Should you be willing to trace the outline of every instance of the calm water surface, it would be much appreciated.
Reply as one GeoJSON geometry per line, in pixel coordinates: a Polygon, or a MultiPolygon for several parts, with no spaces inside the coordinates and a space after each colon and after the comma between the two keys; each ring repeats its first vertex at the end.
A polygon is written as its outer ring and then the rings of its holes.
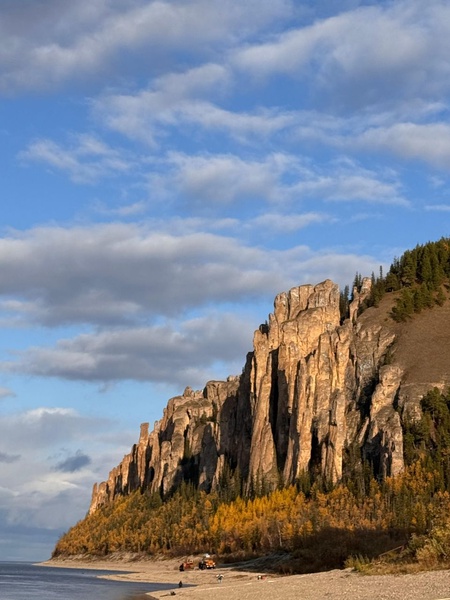
{"type": "Polygon", "coordinates": [[[57,568],[36,566],[28,563],[8,562],[0,562],[0,600],[148,600],[147,592],[164,589],[172,589],[178,585],[143,583],[120,582],[98,579],[98,575],[107,574],[107,571],[57,568]]]}

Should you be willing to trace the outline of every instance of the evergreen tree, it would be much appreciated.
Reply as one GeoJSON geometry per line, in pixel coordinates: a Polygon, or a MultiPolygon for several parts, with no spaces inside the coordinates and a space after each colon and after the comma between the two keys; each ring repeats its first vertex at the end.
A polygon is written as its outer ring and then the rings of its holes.
{"type": "Polygon", "coordinates": [[[406,321],[414,312],[414,294],[411,290],[407,288],[403,288],[400,296],[397,300],[395,305],[392,310],[392,316],[396,321],[401,322],[406,321]]]}
{"type": "Polygon", "coordinates": [[[340,298],[339,302],[341,321],[342,323],[349,315],[349,287],[347,284],[344,288],[344,290],[340,292],[340,298]]]}
{"type": "Polygon", "coordinates": [[[436,302],[439,306],[443,306],[446,300],[446,296],[442,288],[443,287],[439,287],[436,297],[436,302]]]}
{"type": "Polygon", "coordinates": [[[445,276],[443,263],[441,264],[438,251],[438,244],[432,244],[430,248],[430,261],[432,274],[430,284],[432,289],[436,290],[440,287],[443,282],[445,276]]]}
{"type": "Polygon", "coordinates": [[[416,261],[414,256],[411,251],[406,251],[403,256],[400,263],[400,280],[402,285],[407,286],[412,286],[416,279],[416,261]]]}
{"type": "Polygon", "coordinates": [[[419,281],[428,285],[432,283],[433,275],[431,263],[430,252],[430,246],[425,246],[422,251],[418,266],[418,277],[419,281]]]}
{"type": "Polygon", "coordinates": [[[400,284],[398,276],[394,271],[389,271],[386,276],[385,281],[385,291],[388,292],[396,291],[400,288],[400,284]]]}

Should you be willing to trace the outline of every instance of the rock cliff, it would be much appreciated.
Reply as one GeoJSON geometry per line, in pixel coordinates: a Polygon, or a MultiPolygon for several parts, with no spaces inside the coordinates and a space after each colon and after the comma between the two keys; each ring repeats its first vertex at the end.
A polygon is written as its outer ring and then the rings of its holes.
{"type": "MultiPolygon", "coordinates": [[[[112,470],[107,481],[94,486],[90,512],[122,495],[137,489],[145,489],[165,495],[178,487],[182,481],[190,481],[206,491],[223,486],[224,472],[240,474],[248,491],[255,484],[272,487],[282,481],[288,485],[306,473],[334,482],[340,480],[352,461],[367,460],[378,475],[385,476],[398,473],[403,467],[402,415],[418,415],[420,396],[433,385],[450,385],[450,370],[443,366],[430,383],[421,370],[416,369],[416,376],[405,358],[410,355],[402,347],[402,340],[408,339],[403,326],[387,318],[390,299],[383,300],[385,306],[369,309],[358,317],[358,307],[370,291],[370,280],[365,278],[359,291],[354,291],[349,318],[341,323],[339,307],[340,293],[338,286],[329,279],[315,286],[305,284],[275,298],[273,315],[254,334],[253,351],[249,353],[241,375],[207,383],[202,391],[185,390],[183,395],[170,399],[162,417],[150,433],[148,423],[142,424],[139,441],[117,467],[112,470]]],[[[446,312],[443,320],[450,322],[446,312]]]]}

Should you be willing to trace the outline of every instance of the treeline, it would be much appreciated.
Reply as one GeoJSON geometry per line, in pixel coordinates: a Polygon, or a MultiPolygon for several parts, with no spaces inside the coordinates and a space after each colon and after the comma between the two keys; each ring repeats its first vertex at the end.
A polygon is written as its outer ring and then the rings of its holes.
{"type": "MultiPolygon", "coordinates": [[[[405,321],[412,315],[437,304],[442,306],[445,301],[446,294],[444,286],[450,278],[450,238],[441,238],[439,241],[418,245],[412,250],[408,250],[399,259],[395,258],[388,272],[384,275],[381,267],[378,275],[372,274],[372,283],[370,295],[363,303],[360,308],[360,312],[371,306],[377,306],[386,293],[399,292],[396,299],[391,315],[393,319],[399,322],[405,321]]],[[[341,295],[340,305],[342,319],[348,316],[349,304],[353,298],[347,285],[341,295]]],[[[362,276],[357,272],[351,288],[360,291],[362,283],[362,276]]]]}
{"type": "Polygon", "coordinates": [[[332,488],[315,483],[306,486],[304,477],[296,485],[251,498],[242,498],[237,485],[227,500],[218,493],[205,494],[187,483],[163,503],[159,495],[139,492],[122,498],[88,516],[61,537],[52,556],[87,554],[104,556],[110,553],[127,551],[152,555],[164,553],[174,556],[207,552],[218,554],[221,560],[241,558],[282,551],[289,553],[291,558],[284,568],[290,572],[302,572],[342,567],[354,556],[374,558],[400,545],[408,559],[423,562],[426,566],[450,556],[450,533],[446,534],[450,511],[450,393],[442,394],[435,388],[422,399],[422,420],[405,424],[404,439],[405,471],[397,476],[378,482],[365,468],[361,457],[361,467],[347,484],[342,483],[332,488]]]}

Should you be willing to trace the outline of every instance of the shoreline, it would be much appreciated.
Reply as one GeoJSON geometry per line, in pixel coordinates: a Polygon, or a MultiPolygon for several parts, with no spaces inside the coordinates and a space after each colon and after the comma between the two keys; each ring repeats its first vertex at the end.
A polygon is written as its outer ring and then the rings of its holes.
{"type": "MultiPolygon", "coordinates": [[[[147,596],[153,600],[175,595],[186,600],[209,600],[213,595],[216,600],[300,600],[366,600],[446,600],[450,600],[450,570],[430,571],[401,575],[363,575],[348,569],[301,575],[273,575],[263,571],[241,570],[241,566],[231,565],[220,565],[214,570],[205,570],[195,569],[179,572],[179,566],[182,559],[153,559],[134,560],[123,557],[109,560],[85,559],[53,559],[38,564],[42,566],[111,571],[121,572],[100,576],[109,580],[173,584],[173,589],[147,592],[147,596]],[[221,583],[216,576],[220,574],[224,575],[221,583]],[[180,580],[183,585],[179,587],[180,580]]],[[[248,563],[249,569],[254,567],[248,563]]]]}
{"type": "MultiPolygon", "coordinates": [[[[179,568],[182,558],[172,559],[161,558],[137,559],[120,557],[107,560],[95,558],[91,559],[81,558],[51,559],[37,564],[44,567],[68,568],[90,570],[112,571],[111,574],[100,575],[99,578],[115,581],[123,581],[158,584],[159,583],[172,584],[176,595],[180,595],[198,588],[210,589],[219,585],[218,575],[222,575],[224,580],[219,584],[225,588],[229,585],[238,586],[248,583],[253,580],[258,580],[257,573],[234,568],[227,565],[219,566],[215,569],[201,570],[198,567],[180,572],[179,568]],[[182,581],[182,588],[178,585],[182,581]]],[[[165,589],[146,593],[155,600],[165,596],[173,595],[169,590],[165,589]]],[[[263,571],[259,576],[261,581],[269,578],[263,571]]]]}

